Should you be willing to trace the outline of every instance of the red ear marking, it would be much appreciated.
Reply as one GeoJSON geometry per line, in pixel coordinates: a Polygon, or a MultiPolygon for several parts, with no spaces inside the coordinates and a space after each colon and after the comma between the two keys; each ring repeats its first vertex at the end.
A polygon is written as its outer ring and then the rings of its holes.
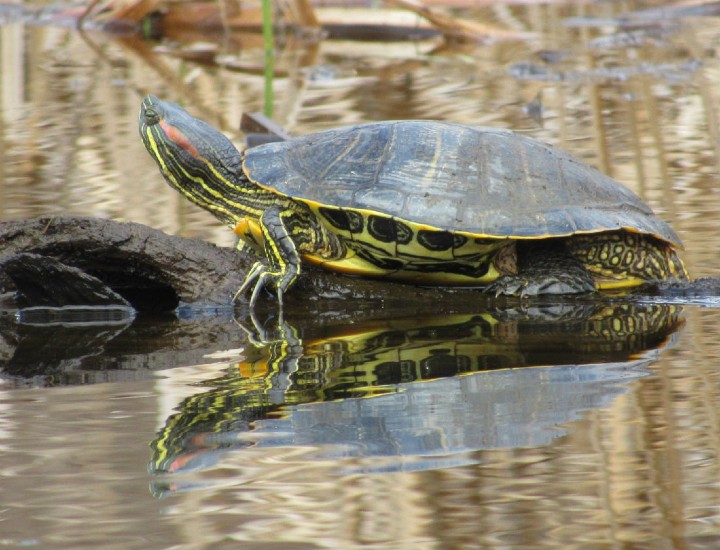
{"type": "Polygon", "coordinates": [[[188,152],[191,155],[196,158],[201,158],[199,153],[189,140],[186,135],[176,128],[168,124],[164,121],[161,121],[160,124],[168,138],[181,148],[188,152]]]}

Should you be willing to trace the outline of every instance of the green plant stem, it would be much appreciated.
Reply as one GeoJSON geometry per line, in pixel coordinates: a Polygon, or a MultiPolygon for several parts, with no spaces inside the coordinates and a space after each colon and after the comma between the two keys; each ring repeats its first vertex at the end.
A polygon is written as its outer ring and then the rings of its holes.
{"type": "Polygon", "coordinates": [[[264,115],[271,119],[273,115],[274,96],[273,89],[274,61],[274,44],[272,10],[272,0],[262,0],[262,14],[263,20],[262,25],[265,57],[264,78],[265,76],[264,96],[264,115]]]}

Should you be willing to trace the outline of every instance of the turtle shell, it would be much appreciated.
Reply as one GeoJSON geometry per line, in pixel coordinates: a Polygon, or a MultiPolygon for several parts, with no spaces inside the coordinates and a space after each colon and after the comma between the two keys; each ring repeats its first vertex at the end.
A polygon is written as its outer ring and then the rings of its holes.
{"type": "Polygon", "coordinates": [[[248,178],[262,187],[312,206],[324,205],[336,208],[376,212],[424,226],[483,237],[535,239],[584,233],[595,233],[622,229],[654,236],[681,248],[681,239],[637,195],[616,181],[565,152],[531,138],[506,130],[430,121],[395,121],[373,123],[341,128],[247,149],[243,166],[248,178]]]}

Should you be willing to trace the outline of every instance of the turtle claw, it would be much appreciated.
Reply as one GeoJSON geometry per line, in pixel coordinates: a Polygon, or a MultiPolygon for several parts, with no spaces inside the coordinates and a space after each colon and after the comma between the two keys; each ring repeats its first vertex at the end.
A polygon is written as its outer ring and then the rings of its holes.
{"type": "Polygon", "coordinates": [[[250,286],[257,278],[258,280],[251,295],[250,308],[254,306],[260,288],[264,287],[263,276],[266,272],[266,267],[260,262],[256,262],[250,270],[242,284],[233,297],[232,302],[235,303],[239,298],[250,286]]]}
{"type": "Polygon", "coordinates": [[[516,296],[523,298],[530,294],[529,289],[529,281],[528,281],[516,276],[501,276],[483,289],[484,293],[493,295],[496,299],[502,296],[516,296]]]}
{"type": "Polygon", "coordinates": [[[253,310],[262,290],[269,285],[274,286],[278,300],[280,315],[282,320],[283,295],[284,290],[288,283],[284,274],[270,271],[262,262],[256,262],[250,270],[247,275],[241,286],[233,297],[232,302],[235,303],[244,292],[254,284],[249,303],[249,310],[253,310]]]}

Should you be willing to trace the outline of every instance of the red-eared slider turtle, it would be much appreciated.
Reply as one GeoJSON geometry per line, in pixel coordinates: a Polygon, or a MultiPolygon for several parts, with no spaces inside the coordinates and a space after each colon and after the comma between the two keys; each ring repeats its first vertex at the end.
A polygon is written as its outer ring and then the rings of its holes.
{"type": "Polygon", "coordinates": [[[238,293],[254,285],[251,307],[265,285],[275,288],[279,301],[298,276],[303,261],[335,271],[425,284],[482,286],[496,294],[560,294],[637,286],[645,282],[688,278],[676,253],[681,240],[638,196],[614,180],[558,149],[507,130],[430,121],[390,121],[351,126],[254,147],[241,154],[223,134],[175,105],[148,95],[142,102],[139,130],[145,145],[170,185],[235,229],[241,239],[239,248],[253,250],[267,259],[254,265],[238,293]]]}

